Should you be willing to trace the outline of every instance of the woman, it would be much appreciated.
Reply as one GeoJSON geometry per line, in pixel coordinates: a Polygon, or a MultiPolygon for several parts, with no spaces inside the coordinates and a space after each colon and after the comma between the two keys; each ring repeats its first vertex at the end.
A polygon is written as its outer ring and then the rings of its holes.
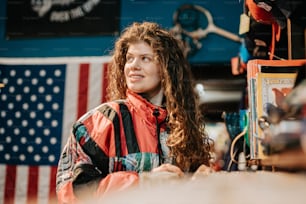
{"type": "Polygon", "coordinates": [[[57,176],[57,194],[60,202],[65,203],[75,202],[84,196],[85,192],[87,196],[101,196],[107,192],[118,191],[132,185],[137,184],[139,176],[142,172],[170,172],[180,176],[187,172],[194,172],[200,167],[209,166],[210,157],[210,140],[204,130],[204,122],[199,108],[198,97],[195,93],[189,65],[183,54],[179,43],[171,34],[154,23],[145,22],[143,23],[134,23],[124,31],[116,43],[108,74],[109,85],[108,90],[108,102],[103,104],[86,114],[75,123],[70,137],[63,151],[59,162],[57,176]]]}

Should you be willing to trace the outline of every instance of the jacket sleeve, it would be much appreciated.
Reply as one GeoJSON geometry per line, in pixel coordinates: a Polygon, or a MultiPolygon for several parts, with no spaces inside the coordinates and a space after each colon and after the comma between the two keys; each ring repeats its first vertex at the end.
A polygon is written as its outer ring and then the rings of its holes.
{"type": "Polygon", "coordinates": [[[100,197],[109,192],[118,191],[125,189],[138,183],[138,174],[134,172],[118,172],[110,173],[102,176],[101,172],[93,165],[92,160],[89,155],[86,154],[77,140],[75,135],[71,134],[61,154],[58,166],[56,182],[56,187],[57,195],[59,203],[76,203],[80,200],[87,199],[92,199],[94,195],[96,197],[100,197]]]}
{"type": "Polygon", "coordinates": [[[86,155],[79,144],[76,140],[74,135],[72,134],[71,134],[61,154],[60,159],[58,165],[56,180],[56,188],[58,199],[60,203],[75,203],[76,201],[76,196],[74,195],[73,188],[73,180],[75,177],[75,169],[83,165],[89,164],[89,166],[92,162],[88,155],[86,155]]]}

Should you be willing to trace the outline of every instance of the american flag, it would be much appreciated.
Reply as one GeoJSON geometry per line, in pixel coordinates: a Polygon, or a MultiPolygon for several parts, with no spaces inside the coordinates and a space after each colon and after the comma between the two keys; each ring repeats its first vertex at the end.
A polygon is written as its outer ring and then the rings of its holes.
{"type": "Polygon", "coordinates": [[[105,89],[107,82],[105,74],[110,57],[106,56],[104,57],[64,58],[32,58],[18,59],[0,58],[0,83],[4,84],[4,88],[0,88],[0,203],[8,204],[39,203],[56,203],[56,196],[55,187],[57,164],[61,151],[70,133],[72,123],[87,111],[96,106],[105,100],[105,89]]]}

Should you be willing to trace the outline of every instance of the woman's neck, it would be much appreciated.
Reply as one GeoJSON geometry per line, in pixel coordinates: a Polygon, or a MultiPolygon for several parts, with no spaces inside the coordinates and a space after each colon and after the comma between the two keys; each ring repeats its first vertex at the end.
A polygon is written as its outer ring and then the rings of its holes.
{"type": "Polygon", "coordinates": [[[153,104],[159,106],[161,106],[163,101],[163,98],[164,94],[163,89],[159,89],[161,90],[155,95],[149,98],[146,99],[148,100],[153,104]]]}

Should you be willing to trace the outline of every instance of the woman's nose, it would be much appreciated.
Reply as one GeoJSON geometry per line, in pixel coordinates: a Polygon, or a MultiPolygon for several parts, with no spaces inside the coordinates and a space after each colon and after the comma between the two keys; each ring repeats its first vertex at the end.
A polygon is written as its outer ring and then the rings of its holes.
{"type": "Polygon", "coordinates": [[[134,70],[139,69],[141,68],[140,62],[138,58],[135,58],[130,65],[130,69],[136,69],[134,70]]]}

